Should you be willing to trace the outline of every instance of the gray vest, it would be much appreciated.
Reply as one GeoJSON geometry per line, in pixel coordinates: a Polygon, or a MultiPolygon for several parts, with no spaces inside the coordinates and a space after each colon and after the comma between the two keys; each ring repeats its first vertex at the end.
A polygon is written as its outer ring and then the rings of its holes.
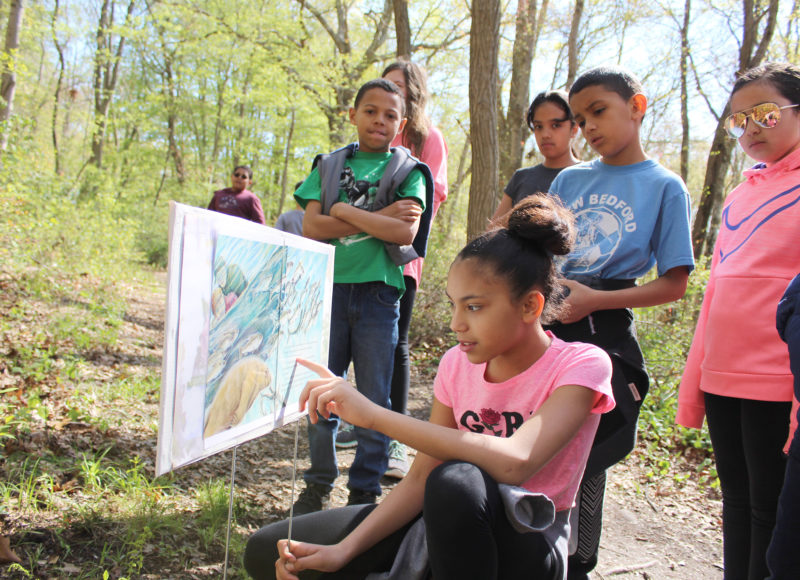
{"type": "MultiPolygon", "coordinates": [[[[417,233],[411,245],[402,245],[389,242],[384,242],[388,254],[396,265],[403,265],[417,258],[425,256],[433,212],[433,176],[428,166],[412,156],[409,150],[404,147],[394,147],[390,149],[393,154],[378,183],[378,190],[371,211],[378,211],[394,202],[397,190],[412,170],[419,168],[426,180],[426,202],[417,233]]],[[[339,184],[346,159],[352,156],[359,147],[356,142],[327,154],[318,155],[314,160],[312,167],[316,167],[320,176],[322,213],[329,216],[332,205],[339,201],[339,184]]]]}

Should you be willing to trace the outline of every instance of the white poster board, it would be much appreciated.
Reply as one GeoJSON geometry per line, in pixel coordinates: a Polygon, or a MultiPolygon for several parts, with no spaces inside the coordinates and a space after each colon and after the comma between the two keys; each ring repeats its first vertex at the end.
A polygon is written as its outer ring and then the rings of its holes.
{"type": "Polygon", "coordinates": [[[332,246],[275,230],[243,219],[170,202],[168,289],[156,472],[157,476],[267,433],[306,414],[299,411],[298,398],[306,382],[315,375],[293,362],[299,356],[327,365],[334,251],[332,246]]]}

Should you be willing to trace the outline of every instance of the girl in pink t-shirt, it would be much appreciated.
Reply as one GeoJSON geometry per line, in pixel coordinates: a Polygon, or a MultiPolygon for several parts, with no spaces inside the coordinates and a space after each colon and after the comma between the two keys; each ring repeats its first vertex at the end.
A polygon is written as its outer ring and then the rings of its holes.
{"type": "Polygon", "coordinates": [[[542,329],[542,318],[555,310],[559,289],[552,257],[569,253],[573,237],[572,214],[544,194],[529,197],[512,210],[507,226],[486,233],[469,243],[454,260],[448,275],[447,294],[452,307],[451,327],[459,343],[443,357],[436,380],[432,412],[428,422],[375,406],[348,383],[317,364],[299,360],[322,377],[309,382],[300,400],[309,407],[311,420],[334,413],[357,426],[378,430],[418,450],[408,474],[379,505],[351,506],[308,514],[294,519],[291,545],[286,541],[288,522],[267,525],[249,539],[244,564],[253,578],[295,579],[302,569],[336,573],[335,577],[366,577],[372,573],[390,573],[382,578],[434,578],[438,580],[472,578],[565,578],[568,517],[601,413],[614,407],[610,383],[611,365],[607,355],[595,346],[561,341],[542,329]]]}

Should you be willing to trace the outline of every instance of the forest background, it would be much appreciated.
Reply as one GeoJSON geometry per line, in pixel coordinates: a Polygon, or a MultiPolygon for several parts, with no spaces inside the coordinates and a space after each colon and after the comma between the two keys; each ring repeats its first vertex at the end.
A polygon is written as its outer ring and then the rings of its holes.
{"type": "MultiPolygon", "coordinates": [[[[523,118],[532,94],[545,89],[568,87],[580,72],[599,64],[622,64],[642,79],[650,103],[641,134],[647,153],[685,178],[693,198],[695,252],[700,262],[686,299],[676,305],[637,312],[654,384],[643,415],[643,435],[653,476],[668,472],[678,453],[694,457],[690,475],[712,488],[716,482],[706,433],[673,428],[676,387],[707,274],[703,265],[717,232],[722,200],[749,162],[720,128],[736,73],[769,59],[799,62],[798,1],[760,0],[517,0],[418,0],[224,0],[4,0],[0,2],[0,30],[6,31],[0,62],[0,438],[3,475],[0,479],[0,524],[15,532],[42,514],[62,513],[47,529],[56,544],[67,519],[93,522],[109,509],[108,497],[134,497],[127,509],[142,511],[142,501],[156,511],[173,482],[150,482],[150,457],[109,453],[107,444],[68,455],[78,470],[46,445],[55,432],[75,423],[105,434],[111,427],[98,399],[158,397],[158,369],[134,374],[124,361],[101,377],[86,370],[116,346],[131,297],[166,265],[168,200],[205,207],[213,191],[227,185],[233,166],[248,163],[256,173],[252,189],[262,201],[268,224],[293,206],[293,184],[307,176],[313,156],[355,140],[346,113],[358,87],[398,56],[408,56],[428,68],[431,93],[429,113],[449,144],[450,196],[438,216],[412,330],[417,365],[427,373],[448,343],[447,310],[441,291],[449,262],[467,237],[483,230],[513,170],[541,162],[523,118]],[[96,392],[99,383],[115,385],[113,391],[96,392]]],[[[146,519],[132,539],[108,543],[81,574],[110,569],[133,576],[144,571],[156,524],[146,519]]],[[[195,510],[204,501],[225,503],[224,488],[215,479],[189,494],[195,510]]],[[[157,426],[150,416],[140,426],[152,438],[157,426]]],[[[584,160],[594,156],[581,140],[584,160]]],[[[32,556],[27,573],[42,563],[32,556]]]]}

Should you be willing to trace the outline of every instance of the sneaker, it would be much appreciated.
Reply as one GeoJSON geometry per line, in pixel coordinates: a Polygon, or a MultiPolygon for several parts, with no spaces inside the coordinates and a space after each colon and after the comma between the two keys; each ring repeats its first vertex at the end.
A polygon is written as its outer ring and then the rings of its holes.
{"type": "Polygon", "coordinates": [[[368,491],[352,489],[350,489],[347,505],[375,504],[377,499],[377,494],[368,491]]]}
{"type": "Polygon", "coordinates": [[[301,493],[293,507],[293,516],[298,516],[322,510],[329,507],[331,488],[322,484],[307,483],[305,488],[301,493]]]}
{"type": "Polygon", "coordinates": [[[335,444],[336,448],[343,449],[352,448],[357,446],[357,440],[354,426],[346,422],[342,421],[337,432],[335,444]]]}
{"type": "Polygon", "coordinates": [[[409,468],[406,446],[398,441],[391,439],[389,447],[389,456],[387,469],[384,475],[391,478],[398,479],[402,479],[407,475],[409,468]]]}

